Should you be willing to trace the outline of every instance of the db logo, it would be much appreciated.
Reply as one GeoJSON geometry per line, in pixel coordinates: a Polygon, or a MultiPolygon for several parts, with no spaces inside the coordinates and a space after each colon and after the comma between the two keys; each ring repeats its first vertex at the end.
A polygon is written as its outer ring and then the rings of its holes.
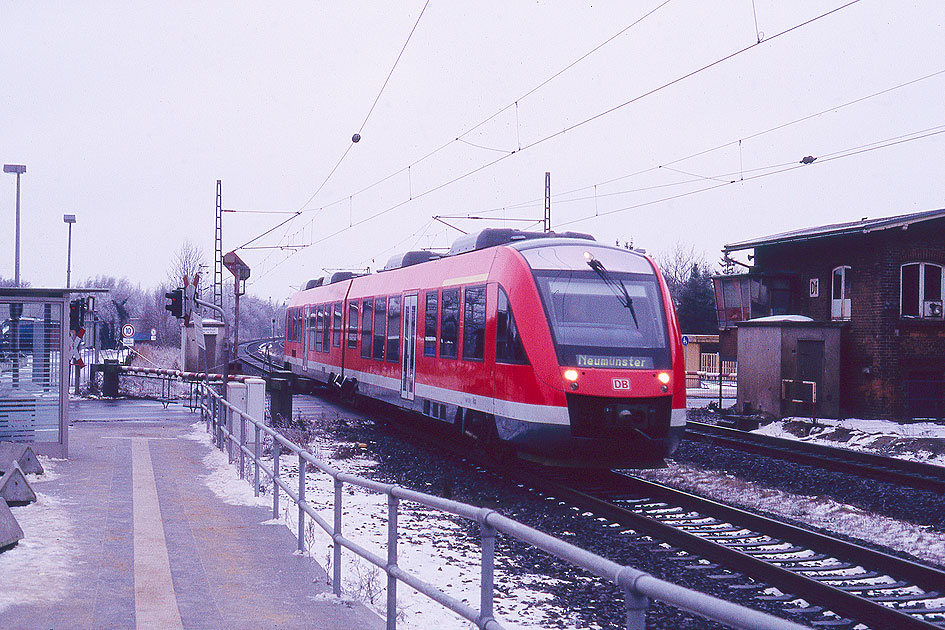
{"type": "Polygon", "coordinates": [[[612,380],[613,390],[631,390],[630,379],[624,378],[615,378],[612,380]]]}

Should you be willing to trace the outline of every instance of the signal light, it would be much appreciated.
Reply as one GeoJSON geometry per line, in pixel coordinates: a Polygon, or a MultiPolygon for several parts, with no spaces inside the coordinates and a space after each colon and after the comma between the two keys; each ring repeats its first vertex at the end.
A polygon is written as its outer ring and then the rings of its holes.
{"type": "Polygon", "coordinates": [[[174,317],[181,318],[183,317],[183,290],[179,288],[172,291],[166,292],[165,296],[170,302],[165,306],[165,310],[169,311],[174,317]]]}

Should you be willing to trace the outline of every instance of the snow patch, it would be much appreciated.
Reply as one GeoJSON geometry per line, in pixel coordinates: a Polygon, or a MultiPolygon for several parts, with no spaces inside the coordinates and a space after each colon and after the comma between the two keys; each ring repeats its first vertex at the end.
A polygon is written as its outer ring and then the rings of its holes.
{"type": "MultiPolygon", "coordinates": [[[[75,529],[65,510],[66,502],[37,491],[37,501],[26,506],[11,508],[24,533],[24,538],[14,547],[0,554],[0,576],[15,576],[15,579],[6,579],[0,592],[0,613],[14,604],[48,603],[61,599],[67,594],[68,586],[74,573],[72,568],[79,561],[76,552],[75,529]]],[[[44,467],[50,462],[43,461],[44,467]]]]}

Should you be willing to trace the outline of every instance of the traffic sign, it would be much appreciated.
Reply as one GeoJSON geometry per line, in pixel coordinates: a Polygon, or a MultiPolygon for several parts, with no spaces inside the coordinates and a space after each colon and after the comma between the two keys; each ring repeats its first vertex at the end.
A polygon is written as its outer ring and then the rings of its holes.
{"type": "Polygon", "coordinates": [[[134,341],[133,337],[124,337],[122,340],[122,345],[126,347],[130,347],[134,346],[134,341]]]}
{"type": "Polygon", "coordinates": [[[150,331],[150,337],[152,342],[156,341],[157,331],[154,327],[150,331]]]}
{"type": "Polygon", "coordinates": [[[76,331],[70,331],[71,343],[71,352],[70,363],[80,368],[84,367],[84,362],[82,359],[79,351],[82,343],[85,331],[83,327],[76,331]]]}
{"type": "Polygon", "coordinates": [[[130,338],[134,337],[135,331],[135,327],[131,324],[126,324],[122,326],[121,332],[123,337],[130,338]]]}

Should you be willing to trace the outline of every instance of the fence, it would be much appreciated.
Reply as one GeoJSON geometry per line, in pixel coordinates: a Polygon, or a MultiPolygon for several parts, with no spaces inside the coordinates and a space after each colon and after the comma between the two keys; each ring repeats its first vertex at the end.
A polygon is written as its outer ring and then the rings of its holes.
{"type": "Polygon", "coordinates": [[[298,550],[304,551],[304,520],[307,515],[333,539],[332,584],[334,595],[341,596],[342,570],[341,554],[344,547],[387,573],[387,629],[396,629],[397,583],[402,582],[485,630],[499,630],[503,627],[493,616],[493,583],[495,536],[501,532],[615,584],[624,590],[628,630],[641,630],[646,627],[645,614],[650,598],[741,629],[800,630],[803,626],[666,582],[634,568],[613,562],[515,521],[494,511],[406,489],[396,485],[380,483],[338,471],[288,440],[279,433],[228,402],[208,385],[200,384],[201,414],[216,446],[229,452],[232,462],[234,449],[238,452],[240,477],[244,476],[246,457],[252,459],[254,492],[258,497],[261,471],[273,481],[273,518],[279,517],[280,494],[284,492],[296,504],[298,511],[298,550]],[[479,523],[481,535],[480,605],[478,610],[400,568],[398,564],[398,510],[401,501],[409,501],[479,523]],[[386,558],[363,547],[343,535],[343,484],[350,484],[388,496],[388,538],[386,558]],[[331,476],[334,482],[333,522],[329,523],[312,509],[305,497],[306,473],[311,468],[331,476]],[[280,477],[280,460],[283,449],[298,458],[299,478],[298,488],[294,489],[280,477]],[[271,468],[260,460],[260,447],[263,434],[272,437],[273,452],[271,468]],[[247,422],[252,433],[252,450],[247,445],[247,422]]]}
{"type": "Polygon", "coordinates": [[[698,388],[702,386],[703,381],[718,383],[721,381],[723,385],[735,386],[737,379],[737,362],[721,360],[721,376],[719,368],[719,355],[716,353],[702,353],[700,356],[700,365],[698,371],[687,371],[686,376],[686,383],[688,388],[698,388]]]}

